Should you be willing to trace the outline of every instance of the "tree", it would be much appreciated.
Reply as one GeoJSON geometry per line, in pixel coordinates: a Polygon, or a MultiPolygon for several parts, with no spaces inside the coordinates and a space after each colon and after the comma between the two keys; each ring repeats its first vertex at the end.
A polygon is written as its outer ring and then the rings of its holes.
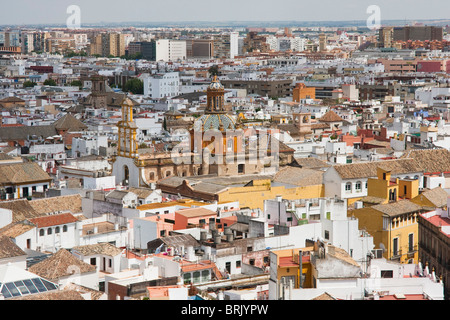
{"type": "Polygon", "coordinates": [[[131,78],[133,79],[129,79],[125,84],[123,88],[123,91],[127,92],[131,92],[134,94],[143,94],[144,90],[143,85],[143,81],[137,78],[131,78]]]}
{"type": "Polygon", "coordinates": [[[215,65],[211,66],[208,70],[208,72],[209,72],[211,76],[218,76],[219,74],[219,69],[217,65],[215,65]]]}
{"type": "Polygon", "coordinates": [[[80,88],[83,86],[82,82],[79,80],[75,80],[71,82],[70,85],[72,86],[76,86],[80,88]]]}
{"type": "Polygon", "coordinates": [[[44,85],[47,86],[57,86],[56,82],[52,79],[48,79],[44,81],[44,85]]]}
{"type": "Polygon", "coordinates": [[[26,81],[23,83],[23,87],[26,88],[33,87],[37,85],[37,83],[30,81],[26,81]]]}

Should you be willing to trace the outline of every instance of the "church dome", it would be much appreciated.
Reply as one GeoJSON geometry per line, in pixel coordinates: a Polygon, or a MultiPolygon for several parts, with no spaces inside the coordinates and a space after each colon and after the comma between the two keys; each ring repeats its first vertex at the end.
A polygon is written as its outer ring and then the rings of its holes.
{"type": "Polygon", "coordinates": [[[208,89],[213,90],[223,90],[224,88],[224,87],[219,81],[217,78],[218,77],[214,77],[213,81],[211,83],[208,88],[208,89]]]}
{"type": "Polygon", "coordinates": [[[221,113],[217,114],[206,114],[199,118],[198,122],[201,123],[202,126],[204,131],[217,129],[216,130],[230,130],[234,130],[236,126],[236,122],[233,117],[227,114],[224,114],[221,113]]]}

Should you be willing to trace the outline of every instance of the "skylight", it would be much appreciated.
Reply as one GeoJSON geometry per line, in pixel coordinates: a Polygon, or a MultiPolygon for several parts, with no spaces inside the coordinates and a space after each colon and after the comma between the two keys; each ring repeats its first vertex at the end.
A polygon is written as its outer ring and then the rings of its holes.
{"type": "Polygon", "coordinates": [[[31,294],[42,293],[58,289],[56,285],[44,279],[40,278],[32,278],[34,279],[29,279],[18,281],[10,282],[3,284],[0,283],[1,292],[5,299],[14,297],[18,297],[27,295],[31,294]]]}

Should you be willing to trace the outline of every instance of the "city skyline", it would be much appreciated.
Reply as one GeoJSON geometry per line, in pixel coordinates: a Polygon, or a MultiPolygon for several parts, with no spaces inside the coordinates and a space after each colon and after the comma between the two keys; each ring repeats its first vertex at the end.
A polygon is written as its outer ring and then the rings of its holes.
{"type": "Polygon", "coordinates": [[[360,1],[354,0],[349,0],[338,2],[326,0],[316,4],[304,1],[282,0],[275,8],[269,0],[258,1],[250,0],[243,2],[232,0],[222,3],[212,3],[202,0],[194,0],[188,3],[178,0],[167,2],[162,2],[135,0],[132,7],[127,7],[125,12],[121,7],[123,4],[116,1],[70,1],[66,0],[60,1],[43,0],[31,3],[23,0],[3,4],[4,9],[0,15],[0,19],[3,25],[64,24],[69,16],[66,9],[73,4],[79,6],[81,11],[81,24],[110,23],[192,22],[255,21],[267,22],[276,21],[296,21],[300,22],[319,21],[366,21],[370,15],[367,11],[368,6],[375,5],[380,7],[381,23],[385,20],[435,20],[448,19],[446,13],[450,8],[450,3],[442,0],[432,0],[427,2],[409,1],[407,7],[405,1],[395,1],[379,0],[375,2],[367,0],[360,1]],[[12,15],[7,12],[19,12],[20,14],[12,15]],[[440,6],[439,13],[433,8],[440,6]]]}

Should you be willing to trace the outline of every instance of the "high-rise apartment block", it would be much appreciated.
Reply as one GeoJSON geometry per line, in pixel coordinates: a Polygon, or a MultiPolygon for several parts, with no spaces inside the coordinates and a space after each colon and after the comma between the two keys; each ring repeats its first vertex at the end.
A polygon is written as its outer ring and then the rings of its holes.
{"type": "Polygon", "coordinates": [[[214,58],[231,59],[238,55],[239,43],[238,45],[239,40],[239,36],[238,32],[228,32],[230,33],[225,33],[213,36],[214,44],[214,58]]]}

